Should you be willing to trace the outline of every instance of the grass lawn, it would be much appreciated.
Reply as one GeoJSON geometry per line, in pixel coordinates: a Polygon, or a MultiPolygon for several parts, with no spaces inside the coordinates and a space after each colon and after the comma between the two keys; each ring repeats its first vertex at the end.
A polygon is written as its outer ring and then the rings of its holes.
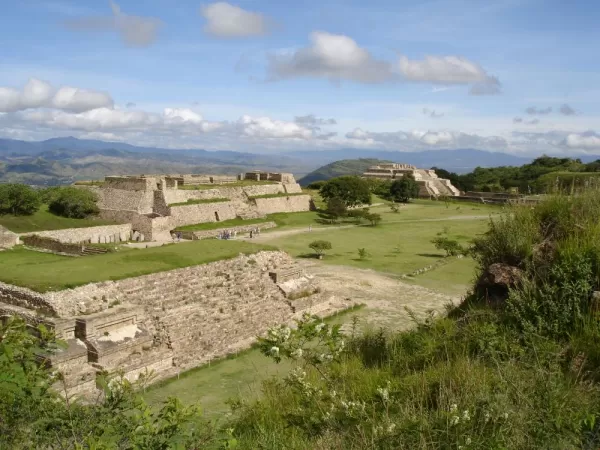
{"type": "Polygon", "coordinates": [[[116,222],[97,219],[76,219],[61,217],[53,214],[48,211],[47,205],[43,205],[35,214],[28,216],[0,215],[0,224],[12,231],[18,233],[33,232],[38,231],[88,227],[95,226],[112,225],[116,222]]]}
{"type": "Polygon", "coordinates": [[[274,181],[267,181],[245,180],[235,182],[220,184],[209,184],[187,185],[179,185],[178,188],[185,190],[203,190],[223,188],[230,187],[242,187],[260,185],[265,185],[278,184],[274,181]]]}
{"type": "Polygon", "coordinates": [[[292,365],[287,361],[277,364],[261,354],[258,349],[251,349],[242,352],[236,357],[224,359],[186,372],[178,378],[173,378],[150,387],[144,394],[144,398],[152,405],[157,405],[164,401],[171,396],[177,397],[185,404],[200,404],[206,416],[210,418],[216,418],[231,410],[226,401],[240,396],[246,400],[258,398],[261,392],[261,383],[270,377],[276,375],[281,376],[286,374],[292,365]]]}
{"type": "Polygon", "coordinates": [[[198,231],[209,230],[232,227],[257,224],[268,222],[269,219],[260,218],[254,219],[250,219],[246,220],[239,218],[224,221],[216,222],[210,222],[202,223],[191,225],[178,227],[176,230],[187,231],[198,231]]]}
{"type": "Polygon", "coordinates": [[[113,253],[75,258],[31,251],[20,247],[0,253],[0,281],[20,286],[28,287],[39,292],[58,290],[100,281],[121,279],[201,264],[234,257],[240,253],[252,253],[273,247],[241,241],[202,240],[145,249],[127,249],[113,253]]]}

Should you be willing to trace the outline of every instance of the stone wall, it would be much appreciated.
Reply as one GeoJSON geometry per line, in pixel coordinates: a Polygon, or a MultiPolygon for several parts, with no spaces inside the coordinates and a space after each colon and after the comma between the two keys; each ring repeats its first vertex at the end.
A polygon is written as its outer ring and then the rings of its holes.
{"type": "Polygon", "coordinates": [[[0,225],[0,249],[5,248],[11,248],[16,245],[20,243],[18,234],[12,232],[4,227],[0,225]]]}
{"type": "Polygon", "coordinates": [[[40,249],[44,249],[54,253],[70,255],[80,255],[82,251],[82,245],[78,244],[63,243],[55,239],[47,237],[43,237],[34,234],[34,235],[23,236],[22,239],[24,245],[40,249]]]}
{"type": "Polygon", "coordinates": [[[219,202],[217,203],[198,204],[188,205],[174,206],[170,208],[171,213],[170,218],[170,225],[173,229],[175,227],[201,223],[223,221],[236,218],[236,212],[231,202],[219,202]]]}
{"type": "Polygon", "coordinates": [[[253,199],[256,205],[258,212],[265,215],[282,212],[295,212],[308,211],[310,210],[311,198],[309,195],[293,195],[286,197],[264,198],[259,198],[253,199]]]}
{"type": "Polygon", "coordinates": [[[76,228],[57,230],[43,231],[32,233],[26,233],[22,235],[34,235],[55,239],[63,243],[78,243],[85,242],[98,243],[115,242],[115,236],[119,236],[119,241],[125,241],[129,239],[132,230],[132,226],[129,222],[128,224],[100,226],[80,228],[76,228]]]}
{"type": "Polygon", "coordinates": [[[209,230],[195,231],[181,231],[183,239],[198,240],[213,238],[217,237],[226,230],[232,232],[234,231],[239,234],[248,233],[258,228],[261,230],[273,228],[278,225],[274,222],[270,221],[256,224],[236,226],[209,230]]]}
{"type": "MultiPolygon", "coordinates": [[[[288,255],[282,252],[262,252],[252,255],[241,255],[234,259],[116,281],[101,282],[62,291],[42,294],[0,283],[0,301],[33,311],[43,307],[63,319],[53,319],[56,327],[68,340],[69,346],[65,353],[51,356],[51,364],[66,373],[68,385],[77,390],[93,389],[94,370],[123,370],[127,376],[134,378],[149,367],[156,370],[159,379],[193,367],[247,347],[257,336],[263,334],[271,326],[290,322],[298,312],[299,302],[292,305],[268,274],[273,271],[293,271],[301,276],[303,270],[295,270],[297,263],[288,255]]],[[[330,300],[327,294],[316,293],[306,305],[322,305],[330,300]]]]}

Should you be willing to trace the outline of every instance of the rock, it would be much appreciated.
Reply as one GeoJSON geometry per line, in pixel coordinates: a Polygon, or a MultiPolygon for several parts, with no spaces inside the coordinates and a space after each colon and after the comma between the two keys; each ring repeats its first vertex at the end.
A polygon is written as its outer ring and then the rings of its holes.
{"type": "Polygon", "coordinates": [[[523,271],[516,267],[501,263],[494,263],[488,267],[486,271],[481,276],[477,282],[476,289],[479,295],[493,302],[504,302],[508,297],[509,290],[517,285],[523,277],[523,271]]]}
{"type": "Polygon", "coordinates": [[[134,241],[138,241],[139,239],[140,233],[136,231],[133,231],[132,234],[132,240],[134,241]]]}

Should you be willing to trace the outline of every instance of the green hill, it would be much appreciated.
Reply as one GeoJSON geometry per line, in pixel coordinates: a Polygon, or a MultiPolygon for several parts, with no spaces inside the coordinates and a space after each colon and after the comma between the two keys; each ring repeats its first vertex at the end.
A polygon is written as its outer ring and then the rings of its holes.
{"type": "Polygon", "coordinates": [[[313,182],[325,180],[344,175],[359,175],[365,172],[370,166],[382,163],[389,163],[390,161],[375,159],[349,159],[336,161],[321,167],[308,174],[299,180],[299,182],[303,187],[313,182]]]}

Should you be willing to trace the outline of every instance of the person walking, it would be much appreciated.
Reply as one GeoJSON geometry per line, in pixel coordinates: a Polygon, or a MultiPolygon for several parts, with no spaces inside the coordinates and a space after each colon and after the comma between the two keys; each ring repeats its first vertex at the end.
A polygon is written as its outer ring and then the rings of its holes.
{"type": "Polygon", "coordinates": [[[308,231],[311,232],[312,230],[312,225],[309,225],[308,227],[308,231]]]}
{"type": "Polygon", "coordinates": [[[253,230],[250,230],[250,239],[254,238],[253,237],[253,230]]]}

